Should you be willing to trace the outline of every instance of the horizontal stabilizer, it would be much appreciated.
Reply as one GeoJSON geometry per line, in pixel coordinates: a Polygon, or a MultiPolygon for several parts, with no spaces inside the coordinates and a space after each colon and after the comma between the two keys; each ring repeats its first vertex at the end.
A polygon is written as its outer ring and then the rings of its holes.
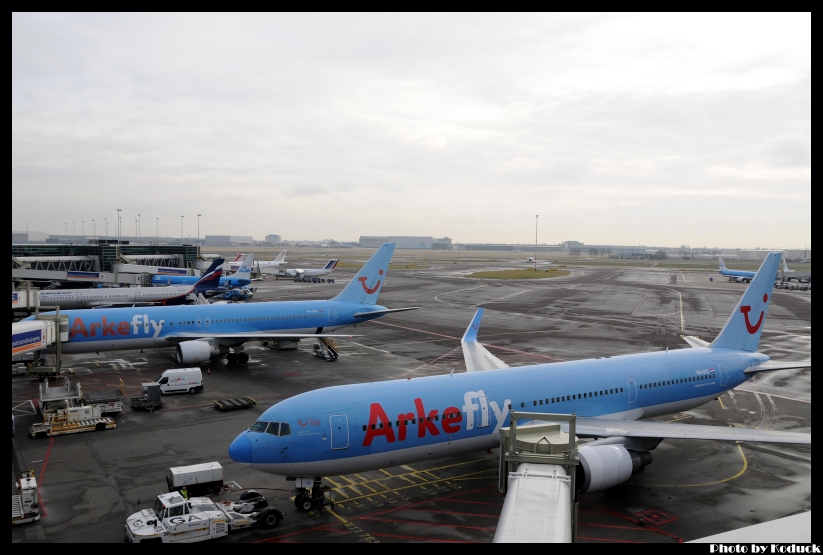
{"type": "Polygon", "coordinates": [[[743,372],[746,374],[752,374],[761,372],[781,370],[798,369],[811,369],[811,360],[797,361],[776,361],[770,360],[750,367],[743,372]]]}
{"type": "Polygon", "coordinates": [[[696,439],[799,444],[811,444],[811,435],[785,431],[689,424],[648,421],[631,421],[578,417],[576,421],[576,435],[583,437],[627,437],[670,439],[696,439]]]}
{"type": "Polygon", "coordinates": [[[352,315],[354,317],[361,317],[377,315],[381,315],[390,313],[407,311],[414,310],[418,309],[420,307],[406,307],[408,308],[388,309],[368,311],[359,312],[352,315]]]}
{"type": "Polygon", "coordinates": [[[480,308],[477,311],[471,323],[467,329],[461,341],[464,358],[468,372],[484,370],[508,368],[508,365],[493,355],[479,343],[477,341],[477,336],[484,309],[480,308]]]}
{"type": "Polygon", "coordinates": [[[709,342],[702,340],[695,336],[683,336],[683,338],[691,347],[696,348],[704,348],[709,346],[709,342]]]}

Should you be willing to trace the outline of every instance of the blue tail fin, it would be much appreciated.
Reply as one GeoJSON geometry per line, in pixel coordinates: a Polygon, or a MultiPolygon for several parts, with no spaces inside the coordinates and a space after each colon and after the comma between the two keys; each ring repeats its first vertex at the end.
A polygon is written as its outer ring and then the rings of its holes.
{"type": "Polygon", "coordinates": [[[385,279],[389,264],[397,243],[387,243],[382,245],[350,282],[333,300],[356,302],[367,304],[375,304],[385,279]]]}
{"type": "Polygon", "coordinates": [[[219,282],[222,275],[222,266],[224,262],[224,258],[215,258],[210,267],[203,273],[201,277],[196,283],[194,287],[194,292],[199,293],[219,288],[219,282]]]}
{"type": "Polygon", "coordinates": [[[718,336],[709,347],[737,349],[753,352],[757,350],[758,345],[771,297],[781,257],[781,252],[772,252],[767,256],[718,336]]]}
{"type": "Polygon", "coordinates": [[[254,260],[254,254],[250,253],[245,259],[237,271],[231,277],[239,279],[250,280],[251,278],[251,269],[253,268],[254,260]]]}

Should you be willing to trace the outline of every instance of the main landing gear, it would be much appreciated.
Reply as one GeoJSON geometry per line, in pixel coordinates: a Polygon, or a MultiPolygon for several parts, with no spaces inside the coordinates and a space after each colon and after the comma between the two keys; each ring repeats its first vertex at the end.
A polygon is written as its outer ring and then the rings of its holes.
{"type": "Polygon", "coordinates": [[[321,513],[324,506],[329,506],[333,509],[334,505],[328,493],[332,489],[327,486],[321,486],[321,478],[315,478],[314,482],[311,488],[294,488],[297,494],[294,500],[294,503],[299,512],[306,513],[314,509],[321,513]]]}
{"type": "Polygon", "coordinates": [[[229,353],[227,356],[227,360],[229,365],[238,364],[243,364],[248,362],[249,358],[248,354],[243,352],[238,353],[229,353]]]}

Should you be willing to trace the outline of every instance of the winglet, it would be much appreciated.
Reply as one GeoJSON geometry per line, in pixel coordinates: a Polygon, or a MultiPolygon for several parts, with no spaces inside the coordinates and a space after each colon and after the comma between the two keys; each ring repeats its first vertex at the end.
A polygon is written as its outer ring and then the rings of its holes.
{"type": "Polygon", "coordinates": [[[468,372],[483,370],[508,368],[508,365],[493,355],[479,343],[477,341],[477,336],[484,309],[480,308],[476,313],[465,333],[461,341],[464,358],[468,372]]]}
{"type": "Polygon", "coordinates": [[[476,342],[477,336],[479,330],[480,324],[484,310],[483,308],[479,308],[476,312],[473,319],[469,326],[466,330],[462,338],[461,343],[470,342],[476,342]]]}

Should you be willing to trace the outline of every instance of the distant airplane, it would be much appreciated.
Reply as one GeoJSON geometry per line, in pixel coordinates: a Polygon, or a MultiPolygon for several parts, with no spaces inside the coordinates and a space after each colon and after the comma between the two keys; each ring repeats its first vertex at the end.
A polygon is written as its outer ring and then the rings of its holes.
{"type": "MultiPolygon", "coordinates": [[[[237,272],[227,277],[221,277],[218,287],[213,288],[213,290],[222,290],[249,285],[251,282],[251,271],[254,261],[254,253],[247,255],[243,263],[237,272]]],[[[199,278],[195,276],[178,276],[156,275],[152,277],[151,284],[158,286],[188,284],[196,282],[199,278]]]]}
{"type": "Polygon", "coordinates": [[[793,279],[799,279],[795,275],[797,271],[795,270],[790,270],[787,265],[785,257],[782,258],[783,268],[783,277],[786,281],[790,281],[793,279]]]}
{"type": "MultiPolygon", "coordinates": [[[[511,368],[476,341],[483,310],[478,310],[461,341],[468,372],[400,380],[391,380],[323,388],[282,400],[267,410],[232,442],[228,450],[231,460],[268,473],[298,478],[298,489],[323,476],[351,474],[498,447],[500,426],[510,426],[509,411],[576,414],[576,435],[596,440],[579,447],[579,492],[593,492],[620,484],[652,461],[651,451],[665,438],[811,444],[811,435],[777,430],[659,422],[643,420],[699,407],[764,371],[811,367],[810,360],[801,362],[772,361],[757,350],[781,255],[771,252],[715,340],[709,343],[690,337],[693,348],[515,367],[511,368]]],[[[312,509],[314,499],[302,488],[294,500],[300,512],[312,509]]]]}
{"type": "Polygon", "coordinates": [[[288,250],[284,249],[278,255],[274,260],[268,261],[258,260],[256,264],[259,269],[261,270],[269,268],[275,268],[288,263],[285,261],[285,257],[288,250]]]}
{"type": "Polygon", "coordinates": [[[530,263],[535,263],[536,261],[537,260],[533,257],[529,257],[525,260],[530,263]]]}
{"type": "Polygon", "coordinates": [[[285,270],[285,274],[291,277],[302,278],[318,277],[324,275],[331,274],[339,263],[339,259],[333,259],[328,261],[324,267],[319,269],[301,269],[297,268],[285,270]]]}
{"type": "Polygon", "coordinates": [[[744,282],[747,283],[751,281],[757,273],[752,271],[732,270],[727,268],[721,256],[718,255],[719,265],[719,273],[724,276],[728,277],[730,281],[744,282]]]}
{"type": "Polygon", "coordinates": [[[181,307],[111,308],[92,310],[61,311],[61,316],[68,317],[69,339],[60,345],[63,354],[168,347],[176,347],[178,362],[182,364],[195,364],[207,362],[212,358],[227,356],[230,363],[249,361],[244,351],[244,342],[258,340],[294,340],[325,337],[351,337],[351,335],[334,335],[327,332],[354,325],[391,313],[416,309],[410,308],[389,309],[376,304],[395,246],[394,242],[382,245],[345,288],[332,300],[265,302],[242,304],[199,304],[181,307]]]}
{"type": "Polygon", "coordinates": [[[39,294],[40,300],[40,305],[45,307],[58,306],[63,310],[82,308],[93,308],[123,306],[174,305],[184,304],[191,293],[196,295],[218,287],[222,272],[223,258],[216,258],[208,270],[192,284],[167,287],[111,287],[99,288],[42,290],[39,294]]]}

